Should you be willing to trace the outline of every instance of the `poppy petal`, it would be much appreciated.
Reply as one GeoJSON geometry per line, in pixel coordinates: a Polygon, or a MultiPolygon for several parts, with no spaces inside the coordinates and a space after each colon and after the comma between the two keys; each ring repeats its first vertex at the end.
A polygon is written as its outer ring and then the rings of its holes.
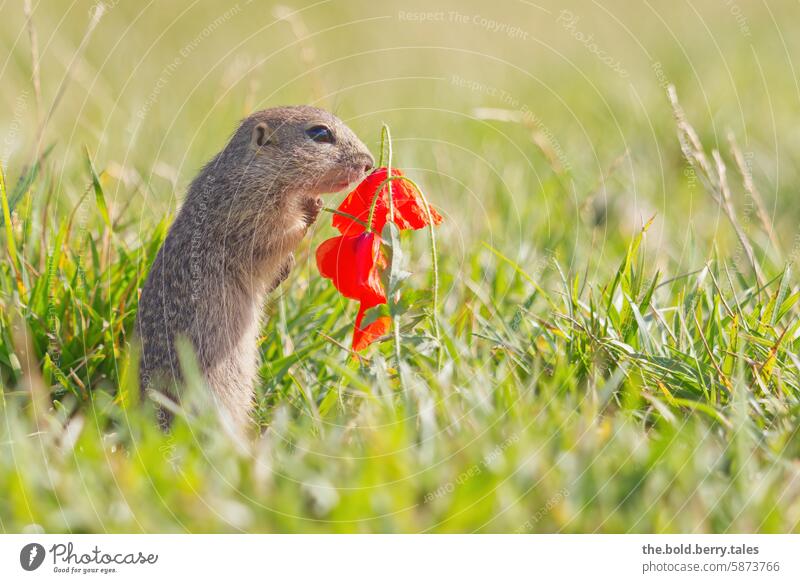
{"type": "Polygon", "coordinates": [[[363,327],[361,326],[366,311],[372,307],[362,303],[359,308],[355,323],[353,334],[352,345],[353,350],[358,351],[362,350],[381,337],[387,334],[391,326],[391,319],[387,316],[380,316],[370,323],[363,327]]]}
{"type": "MultiPolygon", "coordinates": [[[[388,175],[387,168],[383,167],[377,169],[370,174],[350,192],[337,209],[354,216],[363,222],[368,221],[373,199],[378,188],[386,179],[388,175]]],[[[364,226],[342,215],[334,215],[332,224],[344,235],[354,235],[364,231],[364,226]]],[[[381,200],[385,196],[382,191],[377,202],[373,218],[374,230],[379,232],[382,228],[381,220],[385,224],[386,208],[386,202],[381,200]]],[[[398,173],[393,169],[392,176],[398,173]]]]}
{"type": "Polygon", "coordinates": [[[337,259],[339,255],[339,250],[343,237],[339,236],[323,241],[318,247],[316,251],[316,259],[319,272],[324,278],[333,279],[338,276],[338,263],[337,259]]]}
{"type": "Polygon", "coordinates": [[[374,233],[365,233],[354,237],[341,236],[326,240],[318,248],[316,254],[318,268],[322,276],[332,280],[336,288],[343,296],[376,305],[386,301],[379,270],[387,265],[387,261],[380,247],[381,239],[374,233]]]}
{"type": "MultiPolygon", "coordinates": [[[[392,182],[392,201],[395,211],[394,221],[400,230],[414,230],[423,228],[429,224],[428,217],[423,203],[415,188],[406,181],[398,180],[392,182]]],[[[368,222],[375,193],[388,176],[387,168],[382,167],[367,176],[342,202],[338,210],[351,215],[363,223],[368,222]]],[[[373,230],[381,233],[389,216],[388,183],[383,185],[376,201],[372,219],[373,230]]],[[[366,231],[364,225],[346,216],[334,215],[332,223],[343,235],[352,236],[366,231]]],[[[431,216],[434,224],[442,223],[442,217],[431,207],[431,216]]],[[[391,176],[404,176],[401,170],[392,168],[391,176]]]]}
{"type": "MultiPolygon", "coordinates": [[[[396,223],[400,229],[406,229],[415,230],[425,228],[429,223],[428,216],[425,209],[424,203],[418,197],[396,207],[395,218],[396,223]]],[[[440,224],[443,220],[440,214],[432,207],[430,207],[431,218],[434,225],[440,224]]]]}

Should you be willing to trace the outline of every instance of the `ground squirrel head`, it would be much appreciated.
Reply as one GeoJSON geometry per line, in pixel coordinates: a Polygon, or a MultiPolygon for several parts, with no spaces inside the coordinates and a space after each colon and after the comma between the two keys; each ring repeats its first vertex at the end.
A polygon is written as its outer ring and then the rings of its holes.
{"type": "Polygon", "coordinates": [[[243,120],[218,160],[212,162],[211,166],[239,169],[241,175],[229,177],[238,183],[238,191],[246,197],[253,195],[289,196],[296,195],[312,196],[341,190],[350,184],[362,179],[373,167],[374,160],[368,149],[343,122],[329,112],[309,106],[293,106],[268,109],[256,112],[243,120]]]}

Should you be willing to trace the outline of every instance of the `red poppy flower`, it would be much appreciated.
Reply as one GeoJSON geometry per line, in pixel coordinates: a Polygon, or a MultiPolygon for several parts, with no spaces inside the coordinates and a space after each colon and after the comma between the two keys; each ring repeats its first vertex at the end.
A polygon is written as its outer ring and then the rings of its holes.
{"type": "Polygon", "coordinates": [[[343,296],[360,301],[361,305],[356,319],[353,337],[353,350],[361,350],[387,332],[391,323],[390,318],[382,316],[363,328],[361,326],[365,312],[370,308],[387,302],[380,276],[380,269],[386,268],[387,260],[380,247],[381,239],[375,232],[364,232],[355,236],[339,236],[324,241],[318,248],[316,254],[317,264],[321,275],[332,280],[335,287],[343,296]]]}
{"type": "MultiPolygon", "coordinates": [[[[400,230],[414,230],[423,228],[429,224],[425,206],[415,188],[403,180],[392,180],[392,200],[395,212],[394,221],[400,230]]],[[[372,172],[346,197],[338,209],[357,218],[364,223],[368,223],[371,206],[377,190],[388,177],[388,168],[381,167],[372,172]]],[[[389,217],[388,183],[383,186],[376,202],[372,222],[372,229],[380,234],[389,217]]],[[[344,235],[353,235],[364,232],[365,226],[343,215],[333,215],[333,225],[344,235]]],[[[434,225],[442,222],[442,217],[431,206],[430,210],[434,225]]],[[[391,176],[404,176],[400,169],[392,168],[391,176]]]]}
{"type": "Polygon", "coordinates": [[[375,306],[369,306],[365,303],[361,303],[355,322],[352,344],[353,350],[358,351],[362,350],[370,344],[388,333],[391,326],[391,318],[387,316],[379,316],[372,322],[362,328],[361,324],[367,310],[375,306]]]}
{"type": "Polygon", "coordinates": [[[387,266],[386,258],[380,248],[381,239],[375,232],[365,232],[356,236],[339,236],[324,241],[316,251],[317,264],[321,275],[332,280],[336,288],[343,296],[373,305],[383,304],[386,300],[378,269],[387,266]]]}
{"type": "MultiPolygon", "coordinates": [[[[331,279],[335,287],[343,296],[360,302],[353,333],[352,346],[355,351],[362,350],[388,332],[392,324],[390,316],[380,315],[368,324],[362,325],[366,312],[371,308],[388,303],[381,280],[381,270],[387,267],[387,260],[381,249],[380,233],[388,220],[389,212],[388,183],[382,186],[388,175],[388,169],[384,167],[378,169],[365,178],[343,201],[338,210],[354,217],[363,223],[339,214],[333,216],[333,225],[343,234],[323,242],[317,249],[316,256],[319,271],[325,277],[331,279]],[[363,225],[369,222],[372,204],[379,186],[380,190],[376,201],[370,230],[363,225]]],[[[392,202],[394,209],[394,222],[400,230],[420,229],[430,224],[424,203],[416,189],[404,180],[396,180],[392,183],[392,202]]],[[[443,218],[431,207],[430,216],[434,224],[440,224],[443,218]]],[[[404,176],[400,170],[392,169],[391,176],[404,176]]]]}

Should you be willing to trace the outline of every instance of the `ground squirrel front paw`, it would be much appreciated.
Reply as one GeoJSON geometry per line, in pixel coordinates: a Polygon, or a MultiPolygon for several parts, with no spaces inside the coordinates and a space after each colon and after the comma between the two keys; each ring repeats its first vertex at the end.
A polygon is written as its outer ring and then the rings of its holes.
{"type": "Polygon", "coordinates": [[[321,197],[308,197],[303,202],[303,207],[304,219],[307,226],[313,225],[323,207],[323,201],[321,197]]]}
{"type": "Polygon", "coordinates": [[[288,278],[295,264],[295,259],[294,255],[290,253],[285,260],[279,269],[276,276],[267,289],[268,293],[270,293],[275,290],[278,286],[288,278]]]}

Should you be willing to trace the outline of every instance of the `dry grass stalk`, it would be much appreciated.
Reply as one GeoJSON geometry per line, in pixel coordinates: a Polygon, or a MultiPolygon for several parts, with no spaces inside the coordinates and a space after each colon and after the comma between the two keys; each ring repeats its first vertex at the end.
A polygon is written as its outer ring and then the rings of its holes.
{"type": "Polygon", "coordinates": [[[726,167],[718,151],[714,150],[712,154],[714,161],[713,166],[705,153],[698,135],[687,119],[679,103],[674,86],[670,85],[668,89],[668,95],[672,105],[674,117],[678,127],[678,137],[683,154],[695,171],[714,201],[724,213],[732,226],[756,277],[759,287],[764,285],[765,279],[756,258],[752,247],[743,229],[737,220],[727,176],[726,167]]]}
{"type": "Polygon", "coordinates": [[[752,199],[755,205],[757,215],[762,225],[762,227],[767,234],[774,249],[780,256],[781,248],[770,219],[767,213],[763,202],[763,198],[752,180],[752,174],[746,163],[742,152],[732,132],[728,132],[728,139],[731,150],[739,172],[742,178],[745,191],[752,199]]]}
{"type": "Polygon", "coordinates": [[[718,176],[719,186],[723,203],[722,208],[732,225],[748,259],[756,275],[759,286],[763,286],[766,280],[755,257],[752,247],[746,235],[736,219],[728,182],[726,167],[718,150],[713,150],[712,154],[716,165],[716,169],[718,176]]]}
{"type": "Polygon", "coordinates": [[[34,93],[37,115],[37,121],[41,124],[41,94],[40,71],[40,63],[38,47],[38,37],[36,29],[33,23],[31,5],[30,0],[24,0],[23,9],[26,20],[26,26],[28,31],[31,47],[32,70],[31,75],[34,93]]]}
{"type": "Polygon", "coordinates": [[[567,170],[562,162],[557,149],[550,138],[533,119],[530,115],[526,115],[523,111],[504,108],[479,107],[472,110],[476,119],[516,123],[520,124],[531,132],[531,138],[533,142],[544,156],[554,173],[562,176],[567,170]]]}

